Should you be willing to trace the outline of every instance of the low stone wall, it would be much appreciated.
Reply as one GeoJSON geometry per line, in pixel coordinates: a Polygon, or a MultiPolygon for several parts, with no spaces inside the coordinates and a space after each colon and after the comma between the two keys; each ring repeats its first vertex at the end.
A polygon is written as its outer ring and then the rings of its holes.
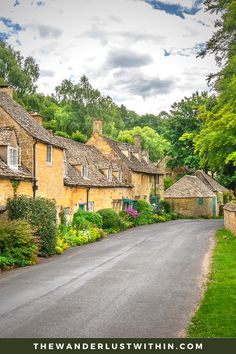
{"type": "Polygon", "coordinates": [[[203,198],[203,202],[201,206],[198,203],[198,198],[170,198],[166,197],[165,200],[169,202],[170,202],[173,211],[179,214],[184,216],[197,217],[205,216],[206,217],[213,217],[213,213],[211,205],[212,199],[211,197],[207,197],[203,198]]]}
{"type": "Polygon", "coordinates": [[[224,224],[225,228],[229,229],[235,236],[236,234],[236,204],[230,203],[229,203],[224,206],[224,224]]]}

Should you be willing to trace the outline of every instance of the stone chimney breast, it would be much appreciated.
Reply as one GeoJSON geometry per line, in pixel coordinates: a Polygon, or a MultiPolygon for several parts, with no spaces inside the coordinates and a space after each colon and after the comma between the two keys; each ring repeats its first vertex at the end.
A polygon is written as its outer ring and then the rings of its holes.
{"type": "Polygon", "coordinates": [[[41,115],[37,112],[30,112],[30,114],[38,124],[42,126],[43,124],[43,119],[41,115]]]}
{"type": "Polygon", "coordinates": [[[7,85],[1,84],[0,87],[0,92],[4,92],[5,93],[12,98],[13,98],[13,87],[11,85],[7,85]]]}
{"type": "Polygon", "coordinates": [[[135,147],[140,149],[141,147],[141,136],[139,134],[135,134],[137,135],[134,135],[134,145],[135,147]]]}
{"type": "Polygon", "coordinates": [[[101,120],[94,120],[93,123],[93,134],[98,133],[100,135],[102,135],[103,131],[103,121],[101,120]]]}

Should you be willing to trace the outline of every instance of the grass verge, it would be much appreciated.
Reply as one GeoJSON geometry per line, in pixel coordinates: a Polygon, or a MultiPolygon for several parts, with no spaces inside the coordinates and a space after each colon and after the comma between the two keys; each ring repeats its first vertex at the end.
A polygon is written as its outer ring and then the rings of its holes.
{"type": "Polygon", "coordinates": [[[221,229],[216,232],[217,242],[216,247],[214,251],[213,258],[212,268],[206,292],[198,310],[192,319],[188,329],[188,337],[206,337],[236,337],[236,237],[229,231],[225,229],[221,229]]]}

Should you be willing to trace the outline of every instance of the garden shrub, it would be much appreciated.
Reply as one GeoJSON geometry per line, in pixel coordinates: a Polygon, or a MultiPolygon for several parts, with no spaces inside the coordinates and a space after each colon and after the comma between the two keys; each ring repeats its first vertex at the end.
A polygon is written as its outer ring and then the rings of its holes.
{"type": "Polygon", "coordinates": [[[98,213],[101,215],[102,219],[102,225],[103,229],[113,229],[119,227],[120,221],[121,223],[119,216],[116,211],[111,208],[105,208],[107,209],[102,209],[97,212],[98,213]]]}
{"type": "Polygon", "coordinates": [[[167,201],[165,200],[161,200],[160,203],[160,208],[163,209],[164,212],[166,213],[170,213],[172,210],[171,204],[167,201]]]}
{"type": "Polygon", "coordinates": [[[103,220],[101,215],[95,212],[86,211],[82,210],[78,210],[74,215],[72,224],[77,227],[81,229],[83,229],[91,225],[91,226],[95,226],[99,228],[102,228],[103,220]]]}
{"type": "Polygon", "coordinates": [[[60,226],[58,232],[58,239],[60,239],[67,245],[73,247],[85,244],[94,242],[101,238],[105,236],[105,234],[102,230],[95,227],[90,228],[85,230],[80,230],[71,226],[70,227],[66,227],[60,226]]]}
{"type": "Polygon", "coordinates": [[[140,214],[140,216],[135,219],[136,226],[137,225],[142,225],[149,224],[153,223],[153,208],[150,203],[144,200],[138,200],[137,205],[137,210],[140,214]]]}
{"type": "Polygon", "coordinates": [[[46,257],[55,254],[56,250],[56,211],[55,202],[49,199],[39,197],[35,198],[32,198],[24,196],[21,196],[8,200],[8,206],[9,216],[10,220],[16,220],[23,219],[27,221],[31,226],[35,237],[40,239],[40,255],[46,257]]]}
{"type": "Polygon", "coordinates": [[[25,266],[35,264],[37,260],[38,248],[38,244],[37,239],[34,238],[32,232],[30,225],[25,221],[21,220],[19,221],[1,222],[0,227],[0,269],[4,270],[10,267],[15,266],[25,266]]]}

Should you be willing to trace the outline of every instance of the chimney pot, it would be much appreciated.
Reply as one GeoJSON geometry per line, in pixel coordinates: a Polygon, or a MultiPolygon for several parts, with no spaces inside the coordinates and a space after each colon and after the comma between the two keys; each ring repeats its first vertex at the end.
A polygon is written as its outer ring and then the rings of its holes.
{"type": "Polygon", "coordinates": [[[13,87],[11,85],[1,84],[0,85],[0,92],[4,92],[5,93],[12,98],[13,98],[13,87]]]}
{"type": "Polygon", "coordinates": [[[103,131],[103,121],[101,120],[94,120],[93,123],[93,134],[98,133],[100,135],[102,135],[103,131]]]}

